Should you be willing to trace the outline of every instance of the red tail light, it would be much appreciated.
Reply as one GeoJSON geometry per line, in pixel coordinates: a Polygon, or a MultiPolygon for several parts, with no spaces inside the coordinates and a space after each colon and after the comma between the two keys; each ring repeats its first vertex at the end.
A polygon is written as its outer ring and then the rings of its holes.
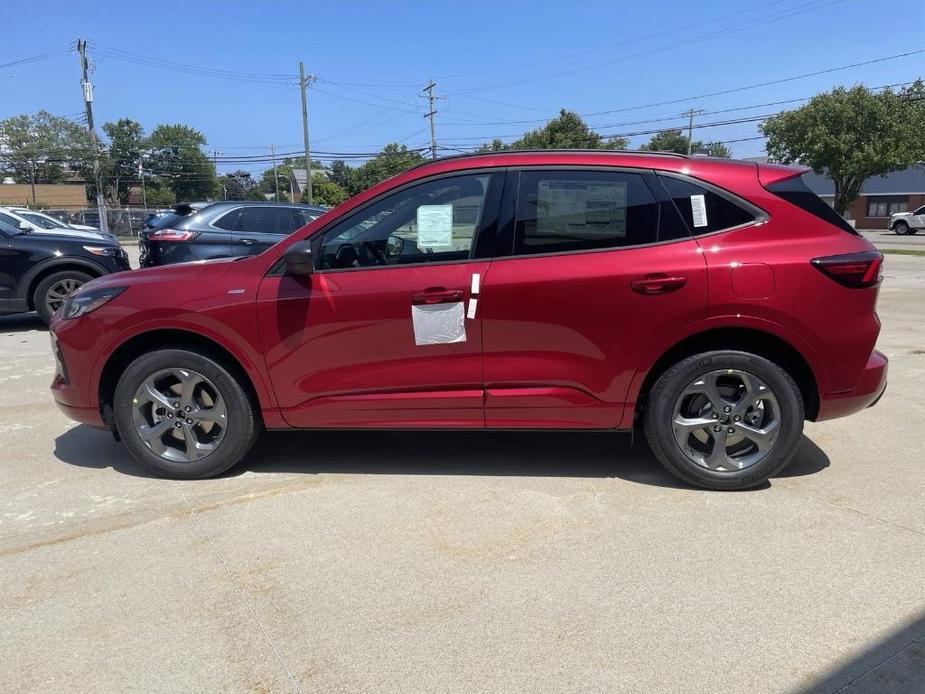
{"type": "Polygon", "coordinates": [[[876,251],[863,252],[815,258],[811,262],[819,270],[843,286],[854,288],[863,288],[875,286],[880,280],[880,272],[883,260],[882,254],[876,251]]]}
{"type": "Polygon", "coordinates": [[[182,242],[189,241],[199,236],[199,232],[173,229],[162,229],[149,233],[147,237],[149,241],[165,241],[182,242]]]}

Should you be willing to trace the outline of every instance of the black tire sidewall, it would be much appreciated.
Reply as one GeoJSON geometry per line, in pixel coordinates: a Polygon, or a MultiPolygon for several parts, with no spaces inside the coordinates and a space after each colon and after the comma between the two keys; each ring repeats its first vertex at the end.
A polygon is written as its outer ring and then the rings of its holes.
{"type": "Polygon", "coordinates": [[[760,485],[788,464],[797,450],[802,437],[804,409],[801,393],[790,375],[774,363],[760,356],[741,351],[711,351],[686,358],[662,374],[651,389],[646,405],[645,416],[645,432],[652,451],[668,471],[684,481],[700,487],[721,490],[744,489],[760,485]],[[726,368],[743,370],[753,374],[765,382],[772,390],[780,407],[781,429],[772,451],[765,459],[740,471],[728,472],[712,471],[693,462],[681,451],[675,440],[671,425],[675,403],[682,390],[698,377],[708,372],[726,368]]]}
{"type": "Polygon", "coordinates": [[[54,272],[43,279],[36,285],[32,298],[34,307],[39,316],[46,324],[50,321],[51,315],[46,306],[46,295],[51,286],[57,282],[64,279],[71,279],[80,280],[83,285],[95,278],[94,276],[78,270],[62,270],[64,271],[54,272]]]}
{"type": "Polygon", "coordinates": [[[196,479],[216,476],[232,467],[249,451],[256,437],[257,424],[253,406],[247,394],[234,376],[218,362],[199,353],[183,349],[163,349],[140,356],[130,364],[118,381],[113,402],[113,415],[116,428],[122,440],[137,461],[159,475],[181,479],[196,479]],[[133,397],[141,383],[154,372],[169,368],[187,368],[205,375],[219,391],[225,403],[227,418],[226,432],[217,449],[197,462],[179,463],[163,459],[148,448],[136,432],[133,419],[133,397]]]}
{"type": "Polygon", "coordinates": [[[894,231],[899,235],[905,235],[909,233],[910,227],[904,222],[897,222],[894,226],[894,231]]]}

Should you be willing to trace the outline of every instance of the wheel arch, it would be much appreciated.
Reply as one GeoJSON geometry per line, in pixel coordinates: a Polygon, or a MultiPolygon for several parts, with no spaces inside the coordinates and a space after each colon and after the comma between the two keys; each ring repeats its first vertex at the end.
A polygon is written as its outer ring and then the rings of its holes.
{"type": "Polygon", "coordinates": [[[67,271],[77,271],[89,274],[96,278],[110,273],[106,268],[92,261],[79,258],[66,257],[58,259],[52,259],[38,264],[28,271],[20,284],[20,298],[26,301],[30,310],[34,310],[34,294],[39,283],[53,273],[67,271]]]}
{"type": "Polygon", "coordinates": [[[112,424],[110,414],[116,387],[120,375],[130,363],[143,354],[154,350],[167,349],[188,349],[213,359],[224,367],[236,377],[251,401],[256,415],[262,418],[262,404],[253,380],[238,358],[224,346],[206,336],[182,329],[154,329],[137,334],[126,340],[114,350],[104,364],[100,373],[98,388],[98,405],[104,421],[108,426],[112,424]]]}
{"type": "Polygon", "coordinates": [[[806,418],[813,421],[819,413],[819,388],[816,376],[808,360],[799,350],[782,338],[769,332],[753,328],[731,327],[717,327],[687,336],[666,350],[648,369],[636,397],[637,414],[644,405],[648,393],[658,377],[674,364],[687,357],[697,353],[719,349],[745,351],[764,357],[787,371],[797,384],[803,398],[806,418]]]}

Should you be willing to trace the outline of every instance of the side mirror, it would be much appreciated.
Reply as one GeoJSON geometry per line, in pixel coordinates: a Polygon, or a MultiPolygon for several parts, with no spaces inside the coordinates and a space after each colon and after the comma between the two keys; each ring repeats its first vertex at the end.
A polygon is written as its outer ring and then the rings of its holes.
{"type": "Polygon", "coordinates": [[[34,227],[26,221],[20,221],[18,226],[20,231],[24,233],[29,233],[34,231],[34,227]]]}
{"type": "Polygon", "coordinates": [[[288,247],[283,256],[287,274],[294,276],[307,276],[312,274],[314,269],[314,263],[312,254],[310,241],[299,241],[288,247]]]}
{"type": "Polygon", "coordinates": [[[405,242],[403,238],[394,235],[390,235],[387,240],[386,247],[386,256],[390,258],[396,258],[401,256],[405,242]]]}

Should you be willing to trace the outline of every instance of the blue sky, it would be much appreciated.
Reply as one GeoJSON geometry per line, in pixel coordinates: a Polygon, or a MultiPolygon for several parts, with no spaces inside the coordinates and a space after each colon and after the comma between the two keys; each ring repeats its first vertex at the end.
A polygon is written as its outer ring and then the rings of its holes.
{"type": "MultiPolygon", "coordinates": [[[[690,98],[924,48],[925,4],[920,0],[726,0],[636,2],[585,0],[581,2],[507,1],[272,2],[96,2],[2,3],[0,65],[41,54],[46,58],[0,70],[0,118],[41,109],[78,118],[82,109],[78,60],[69,48],[77,37],[88,38],[95,63],[96,124],[126,116],[150,128],[161,122],[179,122],[199,128],[222,156],[261,156],[273,142],[281,153],[302,148],[299,91],[286,77],[297,73],[300,58],[319,80],[309,93],[313,150],[326,153],[375,151],[391,140],[419,148],[430,141],[421,89],[432,77],[445,100],[438,101],[437,132],[439,143],[462,150],[499,136],[510,140],[565,107],[583,113],[603,134],[628,133],[683,124],[679,113],[691,107],[713,112],[699,117],[705,123],[764,115],[799,103],[765,106],[760,104],[802,98],[839,84],[883,85],[910,81],[925,74],[925,53],[817,76],[702,98],[690,98]]],[[[758,133],[754,122],[698,130],[694,137],[708,141],[750,139],[758,133]]],[[[730,143],[736,157],[762,154],[761,139],[730,143]]],[[[265,163],[218,167],[263,170],[265,163]]],[[[648,140],[649,134],[631,137],[633,146],[648,140]]]]}

